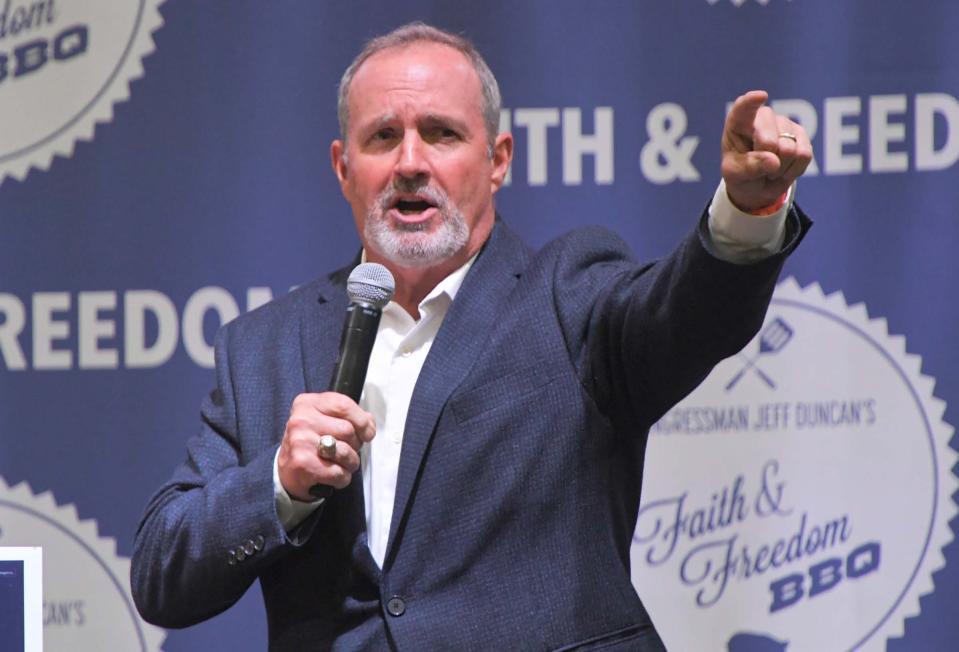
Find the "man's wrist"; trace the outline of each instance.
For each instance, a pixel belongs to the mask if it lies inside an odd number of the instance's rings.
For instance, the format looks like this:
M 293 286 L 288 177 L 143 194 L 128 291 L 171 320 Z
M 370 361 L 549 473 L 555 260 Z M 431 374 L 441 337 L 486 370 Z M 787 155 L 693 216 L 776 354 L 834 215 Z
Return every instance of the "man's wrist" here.
M 277 516 L 284 529 L 289 532 L 317 509 L 325 502 L 324 498 L 307 502 L 298 500 L 289 494 L 283 486 L 279 476 L 278 457 L 280 452 L 278 448 L 273 460 L 273 480 L 275 504 Z
M 766 207 L 750 211 L 746 211 L 750 214 L 759 217 L 767 217 L 774 214 L 784 206 L 789 196 L 789 191 L 787 190 L 772 204 Z
M 724 260 L 739 264 L 753 263 L 774 254 L 780 250 L 785 238 L 785 221 L 795 193 L 794 183 L 783 198 L 771 207 L 775 209 L 767 215 L 753 214 L 740 210 L 727 195 L 725 184 L 721 179 L 709 208 L 708 229 L 713 253 Z

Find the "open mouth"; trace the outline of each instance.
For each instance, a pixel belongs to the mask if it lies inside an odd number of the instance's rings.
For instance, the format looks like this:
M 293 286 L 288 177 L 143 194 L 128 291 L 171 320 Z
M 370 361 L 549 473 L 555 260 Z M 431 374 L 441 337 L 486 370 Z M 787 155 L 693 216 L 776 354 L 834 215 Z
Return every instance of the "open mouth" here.
M 419 199 L 410 200 L 402 199 L 395 203 L 395 207 L 402 215 L 417 215 L 435 206 L 434 205 L 425 200 Z
M 434 209 L 438 208 L 439 201 L 433 198 L 430 193 L 425 190 L 421 190 L 417 192 L 396 193 L 388 203 L 389 209 L 394 215 L 394 219 L 409 224 L 424 224 L 432 220 L 435 216 Z

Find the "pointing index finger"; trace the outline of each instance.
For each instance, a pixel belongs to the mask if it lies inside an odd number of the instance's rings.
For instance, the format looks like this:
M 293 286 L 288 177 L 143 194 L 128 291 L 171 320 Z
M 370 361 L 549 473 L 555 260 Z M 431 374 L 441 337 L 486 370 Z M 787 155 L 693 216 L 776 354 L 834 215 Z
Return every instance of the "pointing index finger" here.
M 759 90 L 748 92 L 737 98 L 729 112 L 726 121 L 727 130 L 739 137 L 748 141 L 752 140 L 753 131 L 757 113 L 768 99 L 768 92 Z

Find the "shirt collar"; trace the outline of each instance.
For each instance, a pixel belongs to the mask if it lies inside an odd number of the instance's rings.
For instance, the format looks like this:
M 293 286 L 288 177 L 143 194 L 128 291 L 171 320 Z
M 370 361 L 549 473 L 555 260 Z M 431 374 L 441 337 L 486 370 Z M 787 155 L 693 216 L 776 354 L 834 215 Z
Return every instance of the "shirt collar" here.
M 472 257 L 461 266 L 455 270 L 437 284 L 424 298 L 419 305 L 420 309 L 444 295 L 452 302 L 459 290 L 469 270 L 479 254 L 478 250 Z M 367 255 L 364 247 L 361 254 L 361 263 L 367 262 Z M 390 306 L 396 302 L 390 301 Z

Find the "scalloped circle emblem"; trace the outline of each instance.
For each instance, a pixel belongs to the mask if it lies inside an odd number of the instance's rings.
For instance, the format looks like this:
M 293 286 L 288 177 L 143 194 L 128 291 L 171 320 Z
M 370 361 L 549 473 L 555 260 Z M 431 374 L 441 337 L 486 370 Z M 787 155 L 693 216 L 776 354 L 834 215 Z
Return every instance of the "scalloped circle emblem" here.
M 58 505 L 49 491 L 36 496 L 25 482 L 9 487 L 0 477 L 0 546 L 39 546 L 43 547 L 44 648 L 48 650 L 70 650 L 80 652 L 99 652 L 105 650 L 126 650 L 142 652 L 159 652 L 166 635 L 164 630 L 144 622 L 136 611 L 129 588 L 130 560 L 117 555 L 115 539 L 100 536 L 94 520 L 79 520 L 73 504 Z
M 130 82 L 143 74 L 142 59 L 155 50 L 152 33 L 163 24 L 158 8 L 162 0 L 58 2 L 51 0 L 3 0 L 0 4 L 0 184 L 7 176 L 22 180 L 32 166 L 46 171 L 55 155 L 71 156 L 77 141 L 93 139 L 95 124 L 112 120 L 114 104 L 128 99 Z
M 650 429 L 642 501 L 631 553 L 633 581 L 669 649 L 740 652 L 752 650 L 884 650 L 887 638 L 902 635 L 904 619 L 920 612 L 919 597 L 933 590 L 933 573 L 945 564 L 941 549 L 953 539 L 948 523 L 958 510 L 950 497 L 959 485 L 951 469 L 958 457 L 948 442 L 954 430 L 943 420 L 945 404 L 933 395 L 934 381 L 921 373 L 921 358 L 907 353 L 904 337 L 889 335 L 885 319 L 870 318 L 864 305 L 848 305 L 840 292 L 826 296 L 817 284 L 802 288 L 791 278 L 778 285 L 761 331 L 740 353 L 720 363 L 703 383 Z

